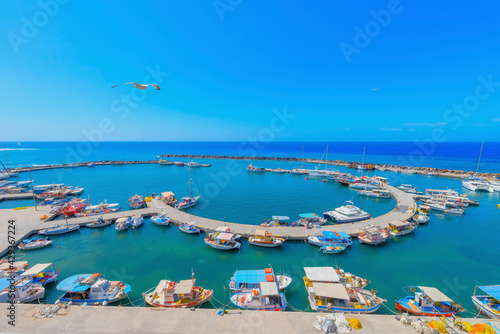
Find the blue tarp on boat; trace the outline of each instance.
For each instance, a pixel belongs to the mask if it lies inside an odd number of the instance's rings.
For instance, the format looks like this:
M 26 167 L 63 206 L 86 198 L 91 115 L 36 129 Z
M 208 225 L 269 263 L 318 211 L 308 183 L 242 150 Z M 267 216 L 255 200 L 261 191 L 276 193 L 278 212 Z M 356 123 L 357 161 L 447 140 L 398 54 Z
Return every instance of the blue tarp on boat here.
M 328 239 L 336 239 L 340 238 L 347 239 L 351 237 L 345 232 L 336 232 L 326 231 L 322 231 L 323 236 Z
M 300 214 L 299 217 L 304 218 L 318 218 L 319 216 L 314 213 L 303 213 L 305 214 Z
M 269 273 L 265 273 L 265 270 L 241 270 L 235 272 L 234 277 L 235 282 L 240 283 L 255 283 L 266 282 L 266 276 L 270 275 L 274 275 L 274 273 L 273 272 Z
M 0 291 L 2 291 L 7 288 L 10 284 L 9 278 L 3 278 L 1 279 L 0 280 Z
M 498 300 L 500 300 L 500 285 L 494 285 L 490 286 L 478 286 L 478 288 L 482 290 L 491 296 Z
M 81 292 L 85 291 L 91 287 L 91 285 L 81 285 L 80 283 L 80 279 L 84 279 L 88 277 L 92 276 L 92 274 L 82 274 L 78 275 L 75 275 L 68 278 L 63 281 L 57 285 L 57 290 L 71 292 Z

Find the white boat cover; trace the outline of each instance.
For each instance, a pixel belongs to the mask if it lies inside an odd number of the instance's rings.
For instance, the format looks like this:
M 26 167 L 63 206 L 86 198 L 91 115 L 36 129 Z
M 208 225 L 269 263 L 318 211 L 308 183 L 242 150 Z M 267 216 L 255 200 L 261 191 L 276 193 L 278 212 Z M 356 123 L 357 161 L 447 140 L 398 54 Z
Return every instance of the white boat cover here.
M 188 279 L 190 280 L 182 280 L 176 285 L 174 293 L 177 294 L 189 294 L 194 286 L 195 280 L 193 279 L 194 280 Z
M 230 233 L 221 233 L 216 236 L 216 239 L 222 240 L 229 241 L 233 238 L 234 234 Z
M 264 236 L 266 235 L 266 231 L 264 230 L 256 230 L 255 235 L 258 236 Z
M 409 223 L 405 221 L 393 221 L 388 224 L 396 227 L 403 227 L 409 225 Z
M 42 272 L 48 268 L 53 264 L 51 263 L 45 263 L 41 264 L 37 264 L 20 275 L 23 276 L 33 276 L 37 275 Z
M 167 198 L 175 196 L 174 195 L 174 193 L 169 191 L 170 192 L 165 192 L 161 193 L 161 195 L 163 198 Z
M 418 288 L 422 291 L 431 299 L 436 302 L 453 302 L 453 301 L 439 290 L 436 288 L 432 287 L 418 286 Z
M 262 296 L 269 296 L 278 295 L 278 291 L 276 282 L 260 282 L 261 297 Z
M 339 282 L 340 278 L 337 273 L 333 267 L 305 267 L 304 270 L 308 279 L 311 281 L 328 282 Z
M 127 221 L 129 217 L 120 217 L 122 218 L 118 218 L 116 221 L 116 223 L 126 222 Z
M 344 285 L 339 283 L 330 283 L 312 282 L 314 292 L 316 296 L 331 298 L 337 299 L 348 300 L 350 299 L 348 294 Z

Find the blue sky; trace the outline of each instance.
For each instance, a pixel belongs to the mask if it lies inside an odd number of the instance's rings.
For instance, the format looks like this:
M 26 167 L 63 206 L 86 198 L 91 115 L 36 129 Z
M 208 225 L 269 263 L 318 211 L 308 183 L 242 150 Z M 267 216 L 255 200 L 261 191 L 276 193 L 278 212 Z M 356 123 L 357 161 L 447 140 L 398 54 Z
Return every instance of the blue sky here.
M 331 0 L 274 2 L 241 0 L 144 2 L 48 0 L 4 3 L 0 13 L 1 119 L 3 140 L 83 140 L 88 137 L 101 140 L 243 140 L 271 132 L 274 140 L 331 141 L 429 140 L 437 130 L 448 140 L 494 141 L 499 139 L 500 121 L 500 30 L 498 23 L 499 1 L 472 2 L 408 0 L 375 1 Z M 132 81 L 142 83 L 147 74 L 158 70 L 166 75 L 150 77 L 148 82 L 161 84 L 161 92 L 151 89 L 144 95 L 128 86 L 111 89 L 112 85 Z M 276 123 L 274 110 L 284 110 L 293 116 L 285 126 Z

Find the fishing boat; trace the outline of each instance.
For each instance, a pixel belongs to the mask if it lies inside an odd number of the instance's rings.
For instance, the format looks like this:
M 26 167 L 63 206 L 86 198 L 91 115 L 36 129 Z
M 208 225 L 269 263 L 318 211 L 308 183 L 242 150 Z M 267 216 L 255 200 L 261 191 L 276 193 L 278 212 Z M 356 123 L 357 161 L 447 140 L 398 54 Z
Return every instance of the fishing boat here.
M 416 190 L 416 187 L 412 187 L 412 185 L 408 184 L 402 184 L 396 188 L 405 192 L 416 195 L 422 195 L 423 193 L 419 191 Z
M 187 164 L 181 161 L 177 161 L 172 163 L 176 166 L 184 166 Z
M 231 229 L 231 228 L 224 226 L 218 226 L 215 231 L 216 232 L 207 233 L 207 235 L 210 235 L 214 237 L 218 235 L 220 233 L 232 233 L 233 235 L 233 240 L 240 242 L 242 236 L 239 234 L 234 233 Z
M 377 198 L 390 199 L 391 197 L 390 192 L 388 191 L 378 189 L 375 189 L 371 190 L 362 190 L 358 191 L 358 194 L 362 196 L 369 197 Z
M 196 280 L 194 279 L 182 280 L 178 282 L 167 280 L 161 280 L 157 286 L 142 294 L 146 304 L 154 307 L 173 308 L 186 308 L 195 307 L 210 301 L 213 296 L 213 290 L 205 289 L 195 285 Z
M 51 245 L 53 241 L 49 238 L 29 238 L 31 239 L 26 239 L 19 243 L 18 248 L 22 250 L 29 250 L 41 248 Z
M 393 221 L 388 224 L 388 229 L 389 233 L 393 236 L 400 236 L 408 234 L 412 232 L 417 228 L 417 224 L 413 223 L 410 223 L 406 221 Z
M 230 233 L 218 233 L 217 235 L 209 234 L 204 239 L 205 244 L 215 249 L 222 250 L 227 250 L 240 249 L 241 243 L 234 240 L 234 234 Z
M 378 297 L 374 290 L 368 291 L 361 287 L 354 286 L 338 274 L 338 272 L 331 267 L 307 267 L 303 269 L 306 273 L 304 280 L 305 287 L 310 305 L 312 309 L 318 312 L 339 312 L 357 314 L 364 314 L 373 313 L 377 311 L 385 300 Z
M 156 224 L 159 225 L 169 226 L 171 219 L 165 214 L 158 214 L 160 215 L 155 215 L 151 217 L 151 221 Z
M 247 171 L 252 172 L 256 172 L 260 173 L 265 172 L 265 168 L 261 167 L 256 167 L 254 166 L 250 163 L 246 168 Z
M 275 168 L 277 169 L 271 169 L 271 173 L 287 173 L 287 171 L 280 168 Z
M 144 200 L 143 196 L 137 195 L 136 193 L 136 195 L 130 198 L 129 199 L 130 206 L 134 209 L 138 209 L 143 208 L 146 204 L 145 200 Z
M 101 216 L 95 221 L 87 224 L 84 226 L 91 228 L 96 228 L 108 226 L 112 224 L 112 221 L 110 220 L 104 220 L 102 216 Z
M 259 283 L 259 288 L 252 289 L 251 291 L 238 292 L 232 295 L 230 298 L 231 303 L 239 308 L 251 310 L 285 310 L 287 306 L 286 298 L 284 294 L 279 292 L 275 283 L 273 282 L 268 282 L 264 281 Z
M 33 301 L 38 300 L 43 298 L 45 294 L 45 288 L 40 284 L 34 284 L 32 280 L 28 278 L 17 278 L 14 283 L 10 278 L 5 278 L 0 279 L 0 303 L 28 303 Z
M 349 223 L 366 220 L 371 218 L 370 214 L 366 212 L 355 206 L 352 201 L 346 201 L 343 206 L 339 207 L 334 210 L 325 212 L 323 214 L 324 218 L 333 220 L 337 223 Z
M 53 263 L 43 263 L 41 264 L 37 264 L 19 275 L 19 277 L 23 278 L 27 278 L 31 280 L 34 284 L 38 284 L 45 285 L 56 281 L 60 271 L 60 269 L 56 271 Z
M 480 312 L 486 315 L 491 318 L 496 319 L 500 318 L 500 285 L 490 285 L 488 286 L 476 286 L 472 298 L 473 303 Z M 478 289 L 484 292 L 480 294 L 476 294 Z
M 500 181 L 496 180 L 489 180 L 488 182 L 493 189 L 495 191 L 500 192 Z
M 139 215 L 140 216 L 135 216 L 134 214 L 134 218 L 133 216 L 131 226 L 134 229 L 136 229 L 142 226 L 143 224 L 143 217 Z
M 164 203 L 170 206 L 175 206 L 175 205 L 177 202 L 177 200 L 174 193 L 170 191 L 166 192 L 163 192 L 161 195 L 162 201 L 163 199 Z
M 201 233 L 201 232 L 200 228 L 194 225 L 196 223 L 192 222 L 190 223 L 183 223 L 179 225 L 179 228 L 182 232 L 190 234 L 197 234 Z
M 59 225 L 53 226 L 47 229 L 43 229 L 38 232 L 39 234 L 46 235 L 55 235 L 68 233 L 73 232 L 79 230 L 80 226 L 79 224 L 68 224 L 64 225 Z
M 420 205 L 417 210 L 417 214 L 413 217 L 413 220 L 418 224 L 425 224 L 429 222 L 430 218 L 429 214 L 431 209 L 430 207 L 425 205 Z
M 342 232 L 330 231 L 321 231 L 322 235 L 316 236 L 308 236 L 308 241 L 310 244 L 322 247 L 325 246 L 338 246 L 347 247 L 352 245 L 352 240 L 350 236 L 345 232 L 341 231 Z
M 256 230 L 255 235 L 248 238 L 249 244 L 252 245 L 263 247 L 268 247 L 268 248 L 281 246 L 284 242 L 285 240 L 286 239 L 273 236 L 270 232 L 268 232 L 265 230 Z
M 77 202 L 72 202 L 66 207 L 62 209 L 62 212 L 65 216 L 70 217 L 81 211 L 86 207 L 86 203 L 83 201 L 79 201 Z
M 181 198 L 181 202 L 177 203 L 175 207 L 176 209 L 181 210 L 186 209 L 190 207 L 195 206 L 198 202 L 201 196 L 197 196 L 193 197 L 193 193 L 192 184 L 193 182 L 191 176 L 191 168 L 187 168 L 189 169 L 189 182 L 188 182 L 190 186 L 190 196 L 188 197 Z M 196 180 L 196 184 L 198 188 L 198 192 L 200 193 L 197 181 Z M 196 179 L 196 174 L 195 176 L 195 181 Z
M 234 273 L 232 277 L 228 282 L 229 287 L 231 292 L 236 292 L 249 291 L 253 289 L 259 288 L 261 282 L 275 282 L 279 291 L 281 291 L 285 289 L 291 284 L 292 280 L 291 276 L 284 274 L 276 274 L 272 267 L 256 270 L 238 270 Z
M 132 222 L 132 220 L 130 216 L 126 217 L 122 217 L 117 219 L 115 223 L 115 228 L 117 232 L 120 232 L 126 230 L 131 226 Z
M 442 212 L 448 214 L 458 215 L 462 215 L 464 214 L 464 210 L 459 208 L 454 207 L 451 203 L 425 201 L 426 205 L 432 209 L 432 210 Z
M 326 254 L 332 254 L 339 253 L 345 250 L 346 248 L 345 246 L 329 245 L 325 245 L 320 247 L 319 251 L 321 251 Z
M 299 175 L 308 174 L 308 171 L 306 169 L 300 168 L 293 168 L 290 172 L 290 174 Z
M 317 227 L 322 225 L 326 223 L 327 220 L 325 218 L 321 217 L 314 213 L 301 213 L 303 214 L 299 214 L 300 219 L 296 222 L 295 221 L 296 225 L 299 225 L 304 226 L 308 228 Z
M 173 165 L 174 163 L 168 160 L 166 160 L 160 159 L 159 162 L 160 165 L 164 165 L 166 166 Z
M 107 203 L 107 201 L 104 202 L 97 205 L 89 206 L 74 214 L 77 217 L 83 217 L 99 215 L 110 213 L 119 212 L 123 208 L 119 207 L 118 208 L 119 204 L 117 203 Z
M 444 190 L 436 189 L 426 189 L 425 194 L 426 196 L 430 196 L 433 197 L 439 195 L 460 196 L 460 195 L 457 191 L 449 189 Z
M 130 286 L 120 281 L 110 281 L 106 279 L 99 273 L 92 274 L 81 274 L 72 276 L 67 278 L 57 285 L 57 290 L 66 292 L 59 298 L 58 302 L 71 302 L 74 304 L 100 304 L 104 306 L 124 299 L 131 290 Z
M 349 183 L 349 188 L 354 189 L 373 190 L 378 189 L 381 187 L 377 184 L 375 184 L 366 180 L 362 180 L 359 182 Z
M 264 227 L 279 226 L 288 226 L 293 225 L 289 223 L 290 217 L 286 216 L 272 216 L 271 220 L 267 219 L 266 218 L 260 226 Z
M 375 225 L 369 225 L 361 229 L 361 233 L 358 235 L 358 239 L 361 245 L 363 243 L 373 245 L 377 245 L 386 241 L 390 235 L 387 230 L 383 229 L 379 226 Z
M 97 165 L 93 162 L 92 162 L 88 164 L 87 167 L 94 167 Z
M 456 306 L 455 302 L 448 297 L 435 287 L 416 286 L 410 286 L 403 288 L 403 292 L 407 290 L 412 293 L 414 293 L 414 296 L 409 295 L 401 299 L 395 301 L 395 308 L 404 312 L 419 316 L 427 316 L 450 317 L 455 314 L 462 311 L 461 305 Z

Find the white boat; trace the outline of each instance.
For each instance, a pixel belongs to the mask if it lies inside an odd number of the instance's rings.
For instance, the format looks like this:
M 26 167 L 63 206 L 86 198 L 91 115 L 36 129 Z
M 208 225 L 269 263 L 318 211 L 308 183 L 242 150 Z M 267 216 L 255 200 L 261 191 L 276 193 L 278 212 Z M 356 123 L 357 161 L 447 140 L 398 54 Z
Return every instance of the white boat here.
M 449 189 L 444 190 L 436 189 L 426 189 L 425 194 L 426 196 L 430 196 L 433 197 L 439 195 L 457 196 L 461 196 L 460 195 L 457 191 Z
M 285 294 L 278 291 L 276 283 L 263 281 L 264 282 L 260 282 L 259 288 L 252 289 L 251 291 L 238 292 L 232 295 L 230 298 L 231 303 L 239 308 L 253 310 L 285 310 L 287 306 Z
M 202 167 L 201 164 L 194 162 L 190 161 L 192 162 L 187 163 L 186 166 L 193 168 L 198 168 Z
M 490 185 L 493 189 L 495 191 L 500 192 L 500 181 L 494 180 L 490 180 L 488 181 Z
M 447 214 L 462 215 L 464 214 L 464 210 L 459 208 L 454 207 L 450 204 L 449 203 L 437 202 L 433 202 L 427 201 L 426 204 L 433 210 L 445 213 Z
M 322 225 L 326 223 L 327 221 L 326 219 L 321 217 L 314 213 L 301 213 L 303 214 L 299 214 L 300 219 L 296 222 L 295 223 L 294 225 L 299 225 L 304 226 L 308 228 L 317 227 Z
M 169 226 L 171 219 L 165 214 L 161 214 L 159 215 L 155 215 L 151 217 L 151 221 L 156 224 L 159 225 Z
M 275 168 L 277 169 L 271 169 L 271 173 L 286 173 L 287 171 L 280 168 Z
M 65 225 L 59 225 L 53 226 L 47 229 L 45 229 L 39 230 L 38 234 L 49 235 L 55 235 L 68 233 L 73 232 L 79 230 L 80 226 L 81 225 L 75 224 L 67 224 Z
M 390 192 L 388 191 L 378 189 L 375 189 L 371 190 L 362 190 L 358 191 L 358 194 L 362 196 L 369 197 L 377 198 L 390 199 L 391 197 Z
M 240 249 L 241 243 L 234 240 L 234 234 L 230 233 L 219 233 L 216 235 L 209 233 L 204 240 L 205 244 L 215 249 L 222 250 L 227 250 Z
M 121 281 L 111 281 L 107 280 L 99 273 L 92 274 L 81 274 L 72 276 L 67 278 L 57 285 L 57 290 L 66 292 L 59 298 L 58 302 L 72 302 L 72 304 L 86 304 L 95 305 L 100 304 L 104 306 L 110 303 L 116 302 L 126 298 L 131 289 L 129 285 L 125 284 Z
M 24 250 L 28 250 L 42 248 L 51 245 L 53 241 L 49 238 L 29 238 L 31 239 L 26 239 L 21 242 L 18 246 L 19 249 Z
M 136 195 L 130 198 L 129 199 L 130 206 L 134 209 L 138 209 L 143 208 L 146 204 L 145 200 L 144 200 L 143 196 L 137 195 L 136 193 Z
M 373 245 L 377 245 L 386 241 L 390 235 L 387 230 L 383 229 L 379 226 L 375 225 L 369 225 L 362 229 L 361 228 L 361 232 L 358 236 L 358 239 L 361 245 L 363 243 Z
M 196 280 L 194 278 L 186 280 L 182 280 L 178 282 L 167 280 L 161 280 L 156 288 L 152 288 L 144 293 L 142 294 L 147 305 L 163 308 L 193 308 L 210 301 L 213 296 L 213 290 L 205 289 L 195 285 Z
M 308 173 L 308 171 L 306 169 L 300 168 L 293 168 L 290 172 L 290 174 L 297 175 L 309 174 Z
M 195 223 L 193 222 L 189 223 L 183 223 L 180 225 L 179 226 L 180 231 L 190 234 L 197 234 L 201 233 L 201 231 L 199 227 L 195 226 Z
M 159 162 L 160 165 L 173 165 L 174 163 L 170 161 L 166 160 L 164 160 L 160 159 Z
M 493 319 L 500 319 L 500 285 L 490 285 L 488 286 L 476 286 L 474 290 L 474 295 L 472 296 L 472 300 L 477 309 L 482 313 Z M 478 289 L 484 292 L 481 294 L 477 294 L 477 289 Z
M 362 181 L 360 182 L 350 183 L 349 186 L 349 188 L 354 189 L 362 189 L 366 190 L 371 189 L 369 190 L 379 189 L 380 187 L 380 186 L 376 184 L 370 183 L 367 181 Z
M 97 205 L 89 206 L 88 206 L 80 211 L 75 213 L 75 217 L 83 217 L 99 215 L 116 212 L 118 212 L 123 208 L 119 207 L 118 208 L 119 204 L 117 203 L 107 203 L 107 201 L 104 202 Z
M 111 220 L 104 220 L 101 215 L 96 221 L 86 224 L 86 227 L 93 228 L 95 228 L 108 226 L 113 223 L 112 222 Z
M 117 232 L 124 231 L 122 230 L 127 230 L 131 225 L 132 224 L 131 220 L 132 220 L 130 216 L 126 217 L 122 217 L 117 219 L 115 223 L 115 228 Z
M 263 247 L 271 248 L 280 246 L 284 243 L 285 239 L 283 238 L 279 238 L 274 236 L 270 233 L 265 230 L 256 230 L 255 235 L 248 238 L 249 244 L 252 245 Z
M 492 185 L 486 181 L 483 180 L 479 178 L 469 178 L 467 179 L 463 179 L 462 182 L 462 186 L 467 189 L 472 191 L 485 192 L 493 192 L 495 191 Z
M 172 163 L 176 166 L 184 166 L 187 164 L 181 161 L 177 161 Z
M 389 233 L 394 236 L 400 236 L 408 234 L 412 232 L 417 228 L 417 224 L 413 224 L 406 221 L 393 221 L 388 224 L 389 228 L 388 229 Z
M 332 254 L 339 253 L 345 250 L 346 248 L 345 246 L 329 245 L 325 245 L 320 247 L 319 251 L 321 251 L 326 254 Z
M 258 167 L 254 166 L 250 163 L 246 168 L 247 171 L 250 172 L 254 172 L 261 173 L 265 172 L 265 168 L 261 167 Z
M 413 185 L 407 184 L 402 184 L 396 188 L 399 189 L 407 193 L 418 195 L 422 195 L 423 193 L 419 191 L 415 190 L 417 189 L 411 186 Z
M 140 216 L 135 216 L 134 214 L 134 218 L 133 216 L 131 226 L 134 229 L 136 229 L 142 226 L 143 222 L 143 217 L 139 215 Z
M 181 210 L 186 209 L 193 206 L 197 204 L 201 196 L 197 196 L 193 197 L 192 181 L 191 174 L 191 167 L 188 168 L 189 172 L 189 182 L 188 182 L 190 186 L 190 196 L 188 197 L 181 198 L 181 202 L 177 203 L 175 206 L 176 209 Z M 200 192 L 199 189 L 197 181 L 196 183 L 198 188 L 198 192 Z
M 313 245 L 320 246 L 318 247 L 327 246 L 340 246 L 347 247 L 352 245 L 352 240 L 350 236 L 345 232 L 341 231 L 342 232 L 330 231 L 321 231 L 322 235 L 314 236 L 308 236 L 308 242 Z
M 41 299 L 45 296 L 45 288 L 40 284 L 34 284 L 32 280 L 28 278 L 18 278 L 11 284 L 11 279 L 7 277 L 0 279 L 0 303 L 26 303 Z
M 251 291 L 252 289 L 259 288 L 261 282 L 275 282 L 279 291 L 284 290 L 291 284 L 292 280 L 291 276 L 284 274 L 278 274 L 274 272 L 273 268 L 269 267 L 269 268 L 254 270 L 237 270 L 228 282 L 229 287 L 231 292 Z
M 56 271 L 53 263 L 41 263 L 36 265 L 21 273 L 19 277 L 23 278 L 27 278 L 31 280 L 33 284 L 39 284 L 44 285 L 52 283 L 56 281 L 60 271 L 60 269 Z
M 343 206 L 331 211 L 325 212 L 323 214 L 326 219 L 330 219 L 335 220 L 336 223 L 348 223 L 366 220 L 371 218 L 370 214 L 366 212 L 355 206 L 352 201 L 346 201 Z

